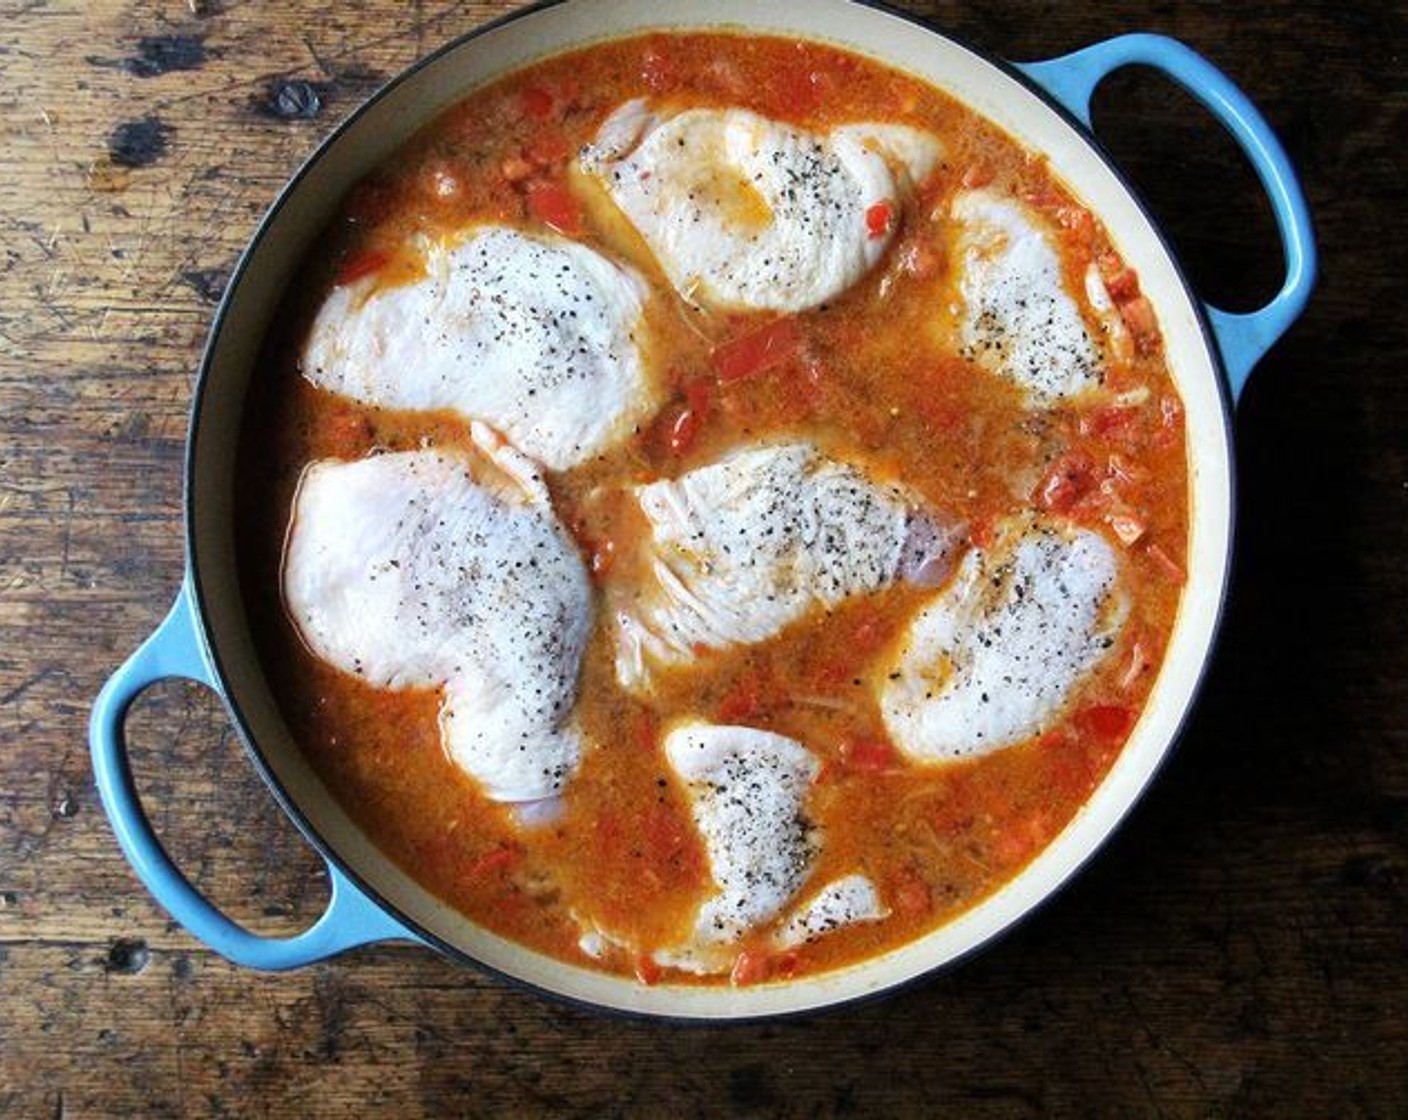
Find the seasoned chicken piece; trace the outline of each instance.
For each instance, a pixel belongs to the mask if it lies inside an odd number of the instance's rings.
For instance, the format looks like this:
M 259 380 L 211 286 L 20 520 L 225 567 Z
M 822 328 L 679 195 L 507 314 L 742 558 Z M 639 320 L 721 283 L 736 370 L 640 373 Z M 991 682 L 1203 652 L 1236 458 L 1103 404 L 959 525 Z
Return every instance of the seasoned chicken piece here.
M 863 874 L 851 874 L 829 883 L 789 916 L 774 938 L 775 945 L 783 949 L 793 948 L 816 940 L 838 929 L 857 923 L 879 921 L 888 916 L 889 910 L 881 904 L 873 882 Z
M 745 449 L 677 478 L 637 487 L 634 494 L 651 530 L 646 543 L 649 576 L 644 585 L 616 595 L 617 675 L 622 684 L 635 690 L 647 686 L 650 667 L 688 664 L 702 648 L 717 649 L 767 639 L 817 606 L 832 607 L 849 597 L 877 591 L 899 578 L 934 586 L 946 579 L 962 537 L 962 528 L 926 509 L 917 495 L 898 486 L 873 483 L 857 468 L 825 457 L 808 443 L 793 443 Z
M 877 262 L 892 238 L 904 195 L 938 163 L 943 150 L 936 136 L 908 126 L 861 122 L 818 134 L 740 109 L 694 108 L 675 113 L 653 113 L 644 101 L 632 101 L 620 107 L 603 125 L 594 144 L 584 152 L 583 162 L 644 239 L 673 285 L 685 298 L 702 306 L 734 310 L 799 311 L 822 303 L 849 288 Z
M 1112 646 L 1128 611 L 1113 548 L 1102 536 L 1056 518 L 1017 517 L 1004 523 L 992 548 L 970 550 L 949 585 L 910 622 L 897 657 L 876 674 L 882 715 L 896 746 L 915 762 L 932 763 L 983 755 L 1039 735 Z
M 820 843 L 820 832 L 805 816 L 803 803 L 821 767 L 815 758 L 795 740 L 753 728 L 689 723 L 674 729 L 664 740 L 665 755 L 688 794 L 694 822 L 703 840 L 716 892 L 699 906 L 690 938 L 682 945 L 655 953 L 657 960 L 671 966 L 704 973 L 726 970 L 732 963 L 736 943 L 746 932 L 778 916 L 807 878 Z
M 960 266 L 959 289 L 962 301 L 960 335 L 966 357 L 1021 387 L 1032 404 L 1046 407 L 1098 387 L 1103 379 L 1105 359 L 1063 277 L 1053 229 L 1043 218 L 1015 199 L 987 189 L 961 192 L 951 204 Z M 1097 271 L 1092 283 L 1101 284 Z
M 505 432 L 519 449 L 551 469 L 562 470 L 581 463 L 624 440 L 658 405 L 657 389 L 644 364 L 640 345 L 644 284 L 638 276 L 581 244 L 497 226 L 482 226 L 461 240 L 417 240 L 415 250 L 424 260 L 425 277 L 403 284 L 380 287 L 372 276 L 335 288 L 322 305 L 301 356 L 301 372 L 316 385 L 375 406 L 402 409 L 451 409 Z
M 574 774 L 580 756 L 580 737 L 572 719 L 581 657 L 592 618 L 591 590 L 578 551 L 553 512 L 544 482 L 532 463 L 481 426 L 474 427 L 486 461 L 437 450 L 384 454 L 354 462 L 323 460 L 308 467 L 297 493 L 285 556 L 283 587 L 289 615 L 315 655 L 381 689 L 442 688 L 440 731 L 448 756 L 498 801 L 525 802 L 552 796 Z

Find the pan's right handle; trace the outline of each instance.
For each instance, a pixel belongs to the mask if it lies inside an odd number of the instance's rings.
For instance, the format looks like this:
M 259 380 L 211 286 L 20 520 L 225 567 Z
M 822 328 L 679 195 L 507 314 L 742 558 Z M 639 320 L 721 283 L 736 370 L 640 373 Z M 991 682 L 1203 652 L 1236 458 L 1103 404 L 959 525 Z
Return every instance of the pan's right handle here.
M 1231 79 L 1179 40 L 1152 34 L 1129 34 L 1104 41 L 1055 59 L 1018 65 L 1019 69 L 1090 129 L 1090 100 L 1096 88 L 1111 72 L 1134 64 L 1159 70 L 1201 102 L 1228 131 L 1250 161 L 1269 196 L 1283 246 L 1286 275 L 1280 290 L 1264 307 L 1249 313 L 1232 313 L 1208 304 L 1204 306 L 1219 346 L 1234 402 L 1241 394 L 1252 368 L 1303 311 L 1316 281 L 1317 251 L 1307 201 L 1287 154 L 1263 115 Z
M 302 966 L 372 941 L 419 938 L 368 897 L 332 864 L 328 864 L 331 893 L 327 910 L 309 930 L 288 938 L 267 938 L 252 933 L 227 918 L 192 886 L 164 851 L 141 806 L 128 762 L 124 723 L 130 705 L 143 690 L 160 679 L 179 678 L 194 680 L 221 694 L 219 682 L 204 651 L 189 581 L 162 623 L 104 686 L 95 704 L 90 724 L 90 744 L 98 792 L 122 849 L 138 877 L 164 908 L 189 932 L 232 962 L 257 969 L 280 970 Z

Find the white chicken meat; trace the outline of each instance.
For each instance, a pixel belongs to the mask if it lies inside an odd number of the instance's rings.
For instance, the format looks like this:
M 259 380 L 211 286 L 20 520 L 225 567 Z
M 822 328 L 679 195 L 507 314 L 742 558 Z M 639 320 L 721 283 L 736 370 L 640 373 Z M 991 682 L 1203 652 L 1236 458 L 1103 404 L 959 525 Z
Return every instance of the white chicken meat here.
M 774 938 L 775 944 L 782 949 L 794 948 L 817 940 L 839 929 L 859 923 L 880 921 L 889 915 L 889 910 L 882 904 L 874 884 L 866 875 L 855 873 L 830 882 L 794 911 L 781 926 Z
M 961 305 L 959 332 L 965 355 L 989 371 L 1016 384 L 1034 406 L 1048 407 L 1101 386 L 1106 361 L 1101 346 L 1088 328 L 1080 306 L 1065 282 L 1052 227 L 1022 202 L 989 189 L 960 192 L 951 205 L 960 271 L 958 283 Z
M 548 235 L 532 236 L 506 226 L 483 226 L 461 239 L 416 241 L 412 250 L 423 259 L 425 276 L 408 283 L 386 286 L 370 275 L 333 289 L 319 310 L 301 355 L 301 371 L 316 385 L 378 407 L 422 410 L 449 409 L 505 432 L 520 450 L 553 470 L 564 470 L 599 455 L 630 435 L 660 402 L 656 386 L 647 370 L 642 348 L 644 280 L 586 246 Z
M 913 618 L 901 640 L 898 655 L 876 675 L 882 717 L 897 748 L 916 763 L 936 763 L 979 756 L 1023 742 L 1041 733 L 1115 643 L 1128 609 L 1114 549 L 1102 536 L 1060 519 L 1021 516 L 1002 523 L 993 546 L 968 552 L 950 584 Z
M 316 656 L 380 689 L 439 688 L 443 694 L 439 731 L 449 757 L 496 801 L 527 802 L 555 795 L 576 771 L 582 744 L 573 719 L 580 660 L 594 612 L 589 582 L 577 549 L 553 512 L 545 485 L 533 464 L 479 424 L 474 435 L 486 455 L 480 464 L 461 454 L 432 450 L 378 455 L 355 462 L 324 460 L 308 466 L 298 490 L 285 554 L 283 588 L 287 609 L 303 640 Z
M 662 964 L 698 972 L 719 972 L 731 965 L 736 943 L 744 934 L 779 915 L 808 877 L 821 842 L 821 832 L 805 815 L 805 801 L 821 767 L 813 755 L 795 740 L 756 728 L 689 723 L 673 729 L 664 740 L 665 756 L 687 792 L 695 825 L 703 841 L 715 890 L 699 907 L 685 943 L 654 954 Z
M 715 309 L 795 312 L 820 305 L 849 288 L 876 264 L 893 237 L 904 198 L 941 160 L 943 148 L 935 135 L 905 125 L 859 122 L 817 133 L 739 109 L 695 108 L 677 112 L 655 111 L 643 100 L 627 102 L 608 118 L 583 156 L 583 168 L 594 174 L 649 247 L 673 286 L 686 300 Z
M 633 494 L 649 525 L 642 585 L 614 592 L 618 681 L 634 691 L 647 688 L 652 668 L 687 665 L 704 649 L 716 650 L 770 638 L 815 607 L 832 608 L 847 598 L 881 590 L 900 578 L 934 586 L 946 579 L 963 538 L 963 527 L 930 510 L 916 494 L 900 486 L 875 482 L 854 466 L 826 457 L 807 442 L 750 447 L 678 477 L 637 487 Z

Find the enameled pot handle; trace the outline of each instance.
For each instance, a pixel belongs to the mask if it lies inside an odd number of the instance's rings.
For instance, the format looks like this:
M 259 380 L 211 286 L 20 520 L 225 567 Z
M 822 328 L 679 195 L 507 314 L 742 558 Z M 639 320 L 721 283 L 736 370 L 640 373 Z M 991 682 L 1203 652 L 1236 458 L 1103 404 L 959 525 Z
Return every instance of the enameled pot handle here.
M 94 706 L 90 724 L 90 743 L 98 792 L 123 851 L 139 878 L 165 909 L 193 935 L 237 965 L 277 971 L 306 965 L 359 945 L 387 939 L 418 939 L 329 863 L 330 901 L 322 917 L 306 931 L 290 938 L 268 938 L 251 933 L 224 916 L 191 885 L 162 848 L 140 804 L 128 762 L 125 731 L 126 714 L 135 697 L 154 682 L 170 678 L 186 678 L 221 691 L 203 649 L 189 586 L 184 587 L 163 623 L 107 681 Z
M 1286 273 L 1281 289 L 1264 307 L 1249 313 L 1231 313 L 1208 304 L 1204 305 L 1226 368 L 1234 401 L 1239 397 L 1254 366 L 1304 309 L 1316 279 L 1317 253 L 1307 202 L 1289 159 L 1266 120 L 1248 98 L 1228 77 L 1185 44 L 1167 37 L 1150 34 L 1134 34 L 1117 37 L 1052 60 L 1018 65 L 1017 69 L 1038 84 L 1087 127 L 1091 127 L 1090 100 L 1099 83 L 1113 71 L 1131 65 L 1146 65 L 1163 73 L 1204 105 L 1231 134 L 1251 163 L 1268 194 L 1283 244 Z

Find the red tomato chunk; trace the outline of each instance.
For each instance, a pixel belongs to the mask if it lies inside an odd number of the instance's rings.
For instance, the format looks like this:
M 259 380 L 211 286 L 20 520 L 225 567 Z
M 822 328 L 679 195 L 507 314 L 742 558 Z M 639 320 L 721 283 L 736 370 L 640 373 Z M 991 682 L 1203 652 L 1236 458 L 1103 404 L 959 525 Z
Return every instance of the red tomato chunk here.
M 582 216 L 580 204 L 568 188 L 561 183 L 548 181 L 537 181 L 529 184 L 527 190 L 527 203 L 529 214 L 566 236 L 577 236 L 581 231 Z
M 775 320 L 758 330 L 734 339 L 715 348 L 712 354 L 713 365 L 719 380 L 726 382 L 752 377 L 773 369 L 800 356 L 804 341 L 795 319 L 789 317 Z

